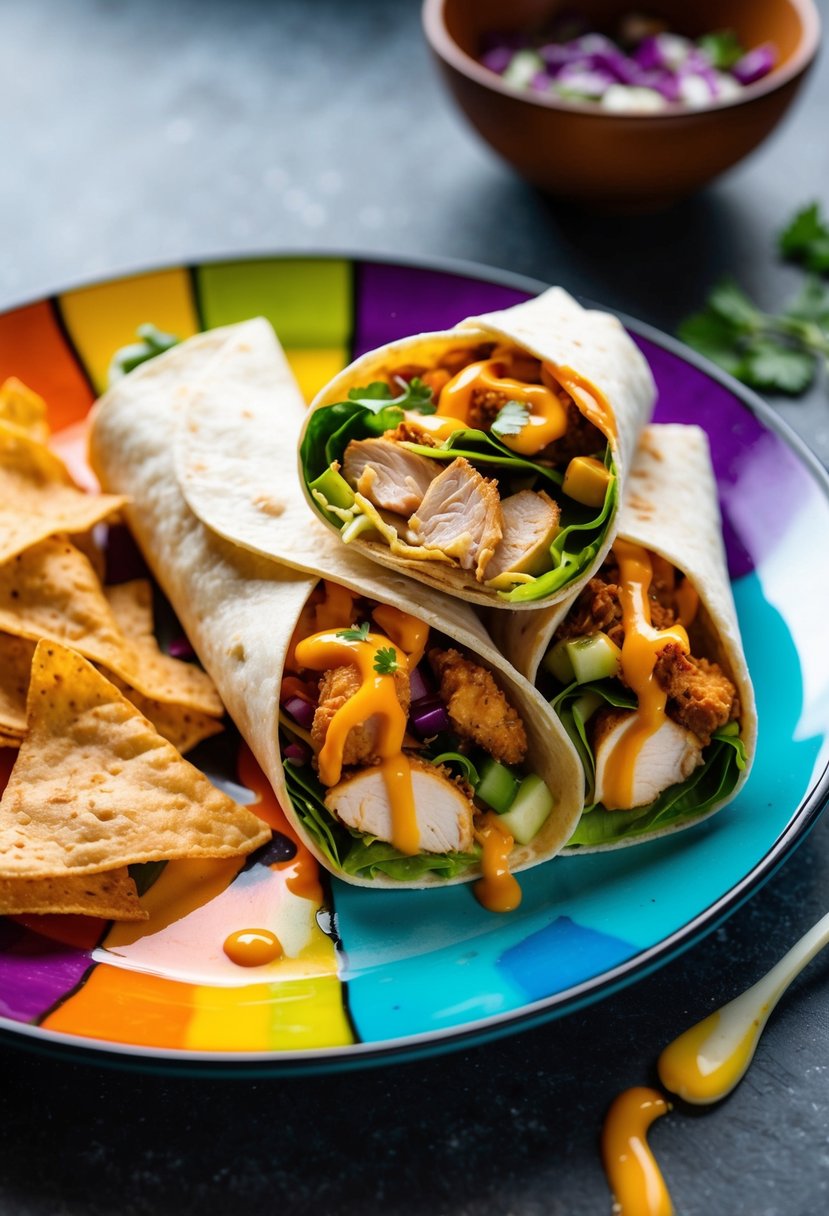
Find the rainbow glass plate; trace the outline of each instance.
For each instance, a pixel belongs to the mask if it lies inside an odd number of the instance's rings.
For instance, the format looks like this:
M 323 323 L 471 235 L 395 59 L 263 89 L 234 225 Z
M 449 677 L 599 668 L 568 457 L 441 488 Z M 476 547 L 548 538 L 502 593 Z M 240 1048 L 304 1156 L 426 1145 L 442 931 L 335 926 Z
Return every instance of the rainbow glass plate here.
M 436 1053 L 557 1017 L 633 982 L 706 934 L 767 877 L 814 823 L 828 794 L 829 662 L 822 605 L 829 603 L 829 566 L 814 556 L 829 549 L 829 480 L 815 460 L 755 396 L 653 329 L 625 321 L 652 368 L 660 391 L 655 420 L 699 423 L 711 436 L 733 586 L 760 714 L 759 747 L 751 778 L 737 800 L 710 821 L 655 842 L 606 854 L 558 858 L 521 876 L 524 899 L 518 911 L 503 917 L 483 911 L 466 886 L 426 892 L 376 892 L 323 878 L 323 906 L 291 890 L 291 844 L 242 868 L 214 865 L 190 875 L 170 864 L 156 885 L 151 920 L 139 931 L 73 919 L 45 924 L 49 937 L 17 921 L 0 920 L 0 1029 L 16 1043 L 48 1051 L 76 1050 L 121 1065 L 234 1072 L 320 1071 Z M 14 374 L 47 398 L 59 448 L 71 456 L 81 450 L 85 414 L 105 382 L 109 358 L 146 320 L 180 336 L 259 314 L 273 322 L 308 397 L 351 358 L 388 340 L 517 302 L 544 286 L 467 267 L 437 267 L 338 257 L 276 256 L 158 271 L 87 287 L 18 308 L 0 317 L 0 377 Z M 223 937 L 249 920 L 252 906 L 291 939 L 290 956 L 255 972 L 220 960 Z M 250 781 L 250 764 L 237 769 L 238 739 L 230 731 L 198 748 L 197 763 L 233 781 Z

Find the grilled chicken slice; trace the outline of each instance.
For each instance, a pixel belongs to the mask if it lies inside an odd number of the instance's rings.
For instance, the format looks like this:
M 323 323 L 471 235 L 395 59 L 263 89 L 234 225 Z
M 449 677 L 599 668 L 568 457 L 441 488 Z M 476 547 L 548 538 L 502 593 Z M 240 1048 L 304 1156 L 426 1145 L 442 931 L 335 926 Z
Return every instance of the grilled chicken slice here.
M 326 670 L 319 682 L 320 694 L 311 729 L 311 742 L 316 755 L 322 749 L 331 721 L 336 713 L 360 688 L 360 679 L 356 666 L 346 665 Z M 378 758 L 376 753 L 378 722 L 374 716 L 358 726 L 352 727 L 347 736 L 343 754 L 343 763 L 345 767 L 374 763 Z M 410 700 L 409 674 L 399 667 L 394 675 L 397 697 L 404 711 L 408 715 Z
M 645 740 L 635 761 L 630 806 L 618 806 L 608 802 L 605 790 L 605 773 L 609 757 L 619 739 L 636 724 L 637 714 L 627 711 L 608 711 L 601 714 L 597 721 L 594 745 L 596 764 L 596 779 L 595 800 L 610 810 L 627 810 L 647 805 L 667 788 L 686 779 L 703 760 L 701 741 L 691 732 L 667 717 L 655 733 Z
M 419 849 L 431 853 L 468 852 L 473 846 L 473 805 L 458 786 L 438 767 L 410 758 L 414 798 L 419 832 Z M 392 810 L 381 768 L 375 766 L 354 771 L 328 791 L 325 797 L 325 805 L 347 826 L 385 841 L 392 841 Z
M 346 448 L 343 459 L 343 475 L 349 484 L 378 507 L 406 516 L 417 510 L 428 487 L 444 467 L 441 463 L 411 452 L 386 437 L 351 441 Z
M 560 515 L 559 505 L 543 491 L 523 490 L 501 500 L 503 535 L 487 568 L 487 579 L 491 580 L 503 573 L 514 572 L 537 575 L 550 567 L 550 546 L 558 531 Z
M 527 749 L 527 737 L 521 718 L 497 684 L 489 670 L 465 658 L 456 649 L 441 650 L 434 647 L 428 654 L 429 661 L 439 681 L 441 699 L 446 706 L 452 725 L 459 734 L 475 742 L 497 760 L 506 764 L 517 764 L 523 762 Z
M 483 581 L 487 567 L 502 535 L 502 514 L 497 482 L 484 478 L 464 457 L 458 457 L 430 484 L 417 511 L 409 520 L 409 525 L 419 544 L 441 550 L 448 556 L 455 558 L 464 570 L 474 569 L 477 581 Z

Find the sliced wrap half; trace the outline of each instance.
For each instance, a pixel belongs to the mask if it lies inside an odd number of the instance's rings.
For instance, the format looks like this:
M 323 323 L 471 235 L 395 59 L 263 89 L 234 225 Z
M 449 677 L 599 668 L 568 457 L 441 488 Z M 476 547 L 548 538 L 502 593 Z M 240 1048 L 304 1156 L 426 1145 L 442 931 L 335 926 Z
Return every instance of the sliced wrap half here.
M 424 757 L 423 774 L 412 778 L 416 799 L 425 788 L 426 802 L 416 808 L 417 839 L 403 850 L 379 838 L 376 819 L 377 780 L 363 798 L 332 802 L 307 757 L 309 738 L 319 731 L 290 700 L 316 697 L 316 685 L 348 663 L 297 661 L 298 641 L 311 639 L 316 649 L 373 646 L 369 671 L 394 684 L 394 664 L 407 670 L 413 647 L 398 627 L 410 623 L 428 625 L 427 647 L 453 651 L 486 675 L 523 724 L 527 747 L 517 775 L 535 774 L 551 793 L 552 808 L 529 841 L 511 848 L 510 867 L 519 870 L 552 857 L 571 834 L 583 801 L 583 777 L 576 753 L 538 692 L 507 665 L 470 608 L 347 551 L 308 511 L 291 465 L 291 479 L 260 483 L 256 443 L 244 423 L 255 420 L 261 434 L 295 434 L 303 406 L 270 325 L 257 320 L 195 337 L 118 381 L 95 407 L 91 436 L 91 462 L 103 485 L 119 485 L 130 500 L 124 511 L 135 537 L 232 716 L 301 837 L 322 864 L 348 882 L 385 887 L 424 886 L 474 879 L 481 874 L 481 805 L 469 811 L 462 848 L 425 849 L 427 813 L 435 799 L 433 775 L 442 783 L 442 796 L 470 799 L 464 760 L 478 758 L 467 739 L 460 762 L 450 756 L 438 771 L 434 747 L 424 750 L 413 711 L 407 719 L 404 755 Z M 343 780 L 376 778 L 385 760 L 369 748 L 358 764 L 344 760 Z M 342 688 L 319 691 L 320 707 L 337 709 Z M 420 700 L 413 675 L 407 692 L 412 702 Z M 364 810 L 370 832 L 354 827 Z M 298 570 L 272 558 L 284 555 Z
M 602 560 L 615 532 L 617 510 L 638 434 L 652 413 L 656 391 L 647 363 L 615 316 L 585 309 L 558 287 L 510 309 L 467 319 L 451 330 L 407 337 L 361 356 L 327 385 L 314 400 L 300 440 L 300 476 L 310 504 L 340 540 L 385 565 L 470 602 L 494 607 L 531 609 L 561 601 L 582 585 Z
M 551 700 L 582 758 L 586 781 L 586 809 L 570 842 L 570 848 L 587 849 L 621 846 L 684 827 L 715 812 L 736 796 L 748 775 L 756 745 L 757 721 L 754 694 L 746 662 L 725 558 L 716 488 L 706 433 L 695 426 L 653 425 L 645 428 L 631 469 L 628 495 L 620 513 L 619 532 L 606 562 L 584 590 L 561 605 L 533 615 L 490 613 L 489 624 L 505 655 Z

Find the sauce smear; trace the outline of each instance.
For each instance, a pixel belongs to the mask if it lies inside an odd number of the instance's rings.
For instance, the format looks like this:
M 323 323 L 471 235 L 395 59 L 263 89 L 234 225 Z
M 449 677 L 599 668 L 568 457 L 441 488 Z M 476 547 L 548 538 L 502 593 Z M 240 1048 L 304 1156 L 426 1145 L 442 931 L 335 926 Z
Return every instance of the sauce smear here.
M 669 1105 L 658 1091 L 645 1087 L 634 1087 L 623 1092 L 613 1102 L 606 1117 L 602 1135 L 602 1153 L 605 1170 L 615 1201 L 613 1209 L 615 1216 L 673 1216 L 674 1208 L 661 1172 L 647 1142 L 646 1133 L 652 1122 L 670 1110 Z

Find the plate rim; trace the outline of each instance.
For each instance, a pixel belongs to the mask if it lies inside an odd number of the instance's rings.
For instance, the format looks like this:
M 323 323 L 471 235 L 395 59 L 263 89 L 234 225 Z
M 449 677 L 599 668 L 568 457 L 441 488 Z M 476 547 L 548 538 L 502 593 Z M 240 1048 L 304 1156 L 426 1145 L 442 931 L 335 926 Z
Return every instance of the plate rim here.
M 319 1075 L 434 1057 L 499 1039 L 546 1023 L 593 1004 L 645 978 L 706 938 L 763 886 L 806 839 L 829 802 L 829 758 L 823 769 L 770 848 L 738 882 L 671 934 L 615 966 L 558 993 L 526 1003 L 519 1009 L 492 1014 L 463 1026 L 434 1029 L 387 1040 L 343 1046 L 251 1052 L 191 1050 L 124 1044 L 51 1030 L 0 1015 L 0 1044 L 53 1058 L 78 1060 L 124 1070 L 167 1075 L 240 1077 L 290 1075 Z M 109 275 L 100 275 L 2 307 L 0 316 L 57 299 L 64 294 L 180 269 L 192 276 L 200 267 L 267 261 L 343 261 L 355 265 L 370 264 L 447 274 L 536 296 L 553 284 L 524 274 L 464 259 L 379 253 L 363 250 L 282 248 L 145 265 Z M 573 292 L 580 304 L 615 315 L 628 332 L 665 350 L 727 389 L 745 408 L 790 448 L 829 503 L 829 471 L 798 433 L 759 394 L 668 333 L 623 311 Z

